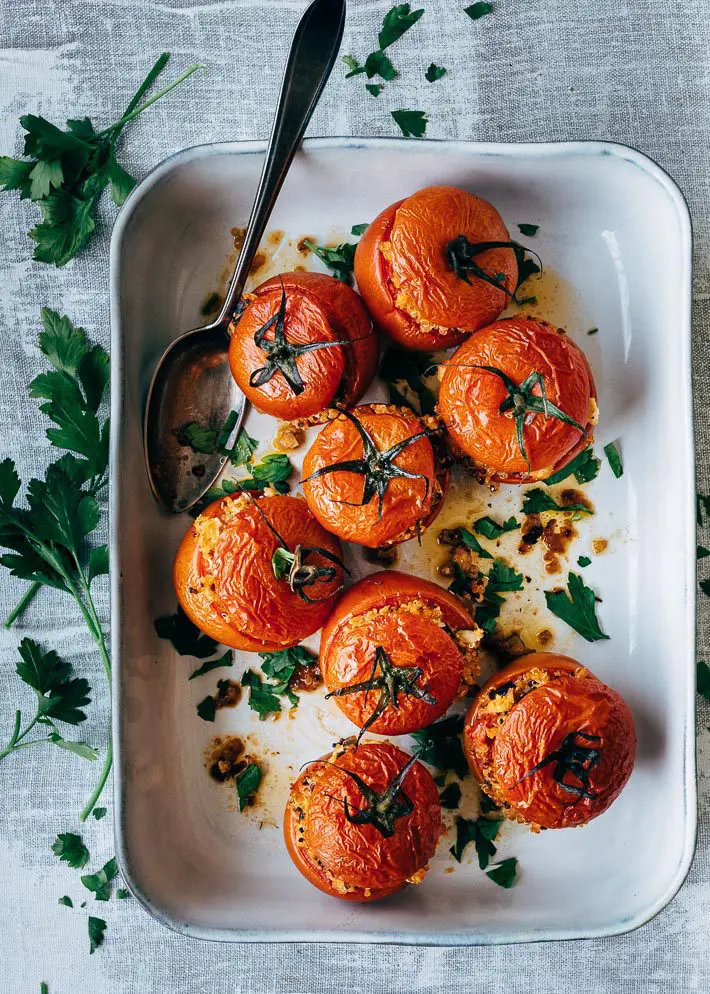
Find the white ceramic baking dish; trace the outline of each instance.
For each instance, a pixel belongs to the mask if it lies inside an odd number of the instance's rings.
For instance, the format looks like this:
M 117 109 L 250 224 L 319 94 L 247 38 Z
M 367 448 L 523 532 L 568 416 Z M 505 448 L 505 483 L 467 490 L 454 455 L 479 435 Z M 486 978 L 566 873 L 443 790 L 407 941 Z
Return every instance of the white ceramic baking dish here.
M 516 826 L 503 830 L 500 854 L 520 857 L 519 882 L 508 892 L 495 887 L 470 861 L 454 865 L 443 842 L 425 883 L 377 905 L 356 906 L 329 899 L 302 880 L 286 856 L 278 824 L 294 769 L 353 728 L 321 694 L 304 696 L 295 718 L 259 723 L 243 702 L 210 725 L 197 718 L 194 704 L 214 689 L 214 677 L 187 682 L 192 663 L 155 637 L 154 618 L 175 608 L 170 575 L 173 552 L 190 519 L 165 516 L 153 502 L 144 473 L 140 431 L 145 391 L 155 360 L 174 335 L 198 324 L 200 304 L 217 283 L 231 249 L 230 227 L 245 222 L 262 159 L 262 144 L 228 143 L 188 149 L 166 160 L 135 189 L 120 215 L 112 239 L 112 454 L 111 467 L 112 617 L 117 856 L 131 889 L 149 911 L 168 926 L 194 937 L 241 941 L 310 940 L 466 944 L 610 935 L 634 928 L 651 918 L 672 898 L 686 875 L 693 853 L 696 818 L 694 731 L 694 474 L 690 372 L 690 298 L 691 234 L 687 208 L 674 182 L 646 156 L 622 146 L 595 142 L 523 145 L 391 140 L 321 139 L 307 141 L 293 165 L 271 222 L 289 236 L 346 237 L 352 224 L 368 221 L 386 205 L 432 182 L 461 185 L 495 202 L 515 235 L 520 222 L 540 224 L 534 245 L 552 272 L 537 311 L 564 326 L 589 354 L 600 391 L 599 443 L 620 438 L 626 471 L 619 481 L 605 468 L 589 489 L 598 513 L 584 526 L 575 554 L 584 553 L 596 535 L 608 538 L 609 548 L 584 574 L 603 599 L 599 612 L 610 641 L 588 645 L 547 614 L 539 589 L 530 602 L 505 609 L 555 631 L 557 648 L 574 654 L 627 697 L 640 733 L 638 763 L 628 787 L 609 812 L 584 829 L 533 835 Z M 241 815 L 204 769 L 203 752 L 211 734 L 240 733 L 264 755 L 267 774 L 259 806 Z M 473 487 L 459 498 L 457 513 L 485 513 L 491 496 Z M 504 487 L 493 499 L 494 510 L 515 512 L 519 495 Z M 274 426 L 251 412 L 246 428 L 268 443 Z M 271 266 L 294 264 L 286 235 Z M 424 562 L 416 548 L 403 551 L 401 566 Z M 250 662 L 236 654 L 235 676 Z M 372 569 L 353 557 L 356 573 Z

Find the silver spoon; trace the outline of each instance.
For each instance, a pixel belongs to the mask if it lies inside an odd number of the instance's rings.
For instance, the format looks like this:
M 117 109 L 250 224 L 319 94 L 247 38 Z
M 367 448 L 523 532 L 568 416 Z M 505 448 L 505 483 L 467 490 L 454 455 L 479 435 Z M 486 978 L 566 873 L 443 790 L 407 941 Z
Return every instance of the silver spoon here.
M 221 454 L 198 454 L 178 441 L 179 428 L 190 420 L 219 428 L 233 409 L 239 415 L 231 434 L 238 430 L 244 415 L 246 400 L 231 376 L 228 363 L 229 327 L 267 223 L 284 180 L 335 61 L 342 37 L 346 7 L 345 0 L 313 0 L 298 24 L 287 61 L 281 91 L 259 184 L 239 257 L 221 311 L 214 322 L 181 335 L 162 354 L 148 389 L 144 422 L 144 447 L 149 483 L 154 496 L 170 512 L 185 511 L 194 505 L 218 477 L 226 461 Z

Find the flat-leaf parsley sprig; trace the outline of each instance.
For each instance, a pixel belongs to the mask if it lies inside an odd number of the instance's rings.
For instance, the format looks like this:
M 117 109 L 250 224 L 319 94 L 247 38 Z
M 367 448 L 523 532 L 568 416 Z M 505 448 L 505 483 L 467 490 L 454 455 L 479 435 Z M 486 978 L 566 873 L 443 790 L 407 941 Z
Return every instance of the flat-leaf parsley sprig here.
M 107 481 L 109 421 L 99 416 L 108 381 L 108 355 L 100 346 L 90 344 L 84 331 L 51 310 L 43 309 L 39 347 L 54 368 L 33 380 L 31 394 L 43 400 L 41 408 L 54 424 L 46 431 L 51 444 L 67 452 L 47 468 L 44 479 L 30 479 L 25 492 L 26 507 L 17 504 L 22 484 L 11 458 L 0 461 L 0 545 L 9 551 L 0 557 L 0 563 L 14 575 L 31 582 L 30 592 L 43 585 L 70 595 L 74 599 L 98 650 L 110 684 L 110 660 L 105 636 L 93 597 L 92 585 L 96 578 L 108 572 L 108 551 L 106 545 L 90 546 L 89 537 L 98 526 L 101 515 L 97 495 Z M 81 743 L 66 743 L 54 725 L 54 720 L 76 724 L 85 717 L 80 708 L 88 702 L 88 684 L 83 680 L 69 680 L 70 667 L 52 652 L 44 653 L 36 644 L 25 639 L 20 650 L 24 664 L 18 665 L 18 675 L 38 693 L 38 713 L 35 722 L 51 727 L 47 740 L 89 758 L 93 750 Z M 80 816 L 85 821 L 99 798 L 111 768 L 112 752 L 110 738 L 99 780 Z M 9 749 L 2 750 L 1 759 L 17 751 L 22 743 L 17 714 Z M 18 608 L 26 606 L 26 594 Z
M 112 201 L 120 207 L 135 184 L 135 179 L 117 162 L 116 151 L 118 139 L 127 124 L 185 80 L 202 66 L 194 64 L 181 73 L 173 82 L 142 103 L 143 98 L 167 64 L 170 55 L 164 52 L 157 60 L 118 121 L 98 132 L 88 117 L 67 120 L 67 130 L 62 130 L 42 117 L 32 114 L 22 115 L 20 122 L 25 132 L 24 149 L 25 160 L 0 155 L 0 190 L 18 191 L 21 199 L 30 199 L 38 204 L 43 219 L 28 234 L 35 242 L 33 259 L 62 267 L 81 251 L 96 227 L 95 214 L 97 203 L 104 189 L 110 185 Z

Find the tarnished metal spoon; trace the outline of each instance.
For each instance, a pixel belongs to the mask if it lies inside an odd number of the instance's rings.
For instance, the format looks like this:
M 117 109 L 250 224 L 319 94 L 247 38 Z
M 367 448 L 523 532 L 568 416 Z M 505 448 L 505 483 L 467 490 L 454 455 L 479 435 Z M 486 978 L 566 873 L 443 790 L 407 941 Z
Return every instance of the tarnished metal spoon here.
M 233 431 L 237 431 L 247 402 L 231 376 L 228 363 L 229 323 L 240 298 L 263 233 L 284 180 L 336 58 L 343 33 L 346 7 L 345 0 L 313 0 L 297 26 L 287 61 L 276 113 L 256 196 L 241 249 L 223 306 L 214 322 L 181 335 L 168 348 L 159 360 L 148 390 L 144 422 L 144 445 L 149 482 L 155 498 L 171 512 L 185 511 L 197 502 L 219 475 L 226 461 L 222 455 L 197 454 L 178 441 L 179 428 L 190 420 L 219 428 L 233 409 L 240 415 Z

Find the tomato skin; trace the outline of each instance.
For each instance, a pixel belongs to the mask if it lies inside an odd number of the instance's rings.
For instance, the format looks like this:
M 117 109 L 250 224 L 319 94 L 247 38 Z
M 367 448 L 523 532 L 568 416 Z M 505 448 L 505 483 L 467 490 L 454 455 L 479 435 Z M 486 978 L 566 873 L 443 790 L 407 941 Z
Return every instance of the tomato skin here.
M 378 327 L 392 339 L 407 348 L 433 350 L 452 347 L 461 343 L 468 335 L 496 319 L 508 303 L 503 290 L 474 277 L 469 284 L 454 273 L 444 252 L 449 241 L 463 234 L 474 244 L 486 241 L 510 241 L 510 236 L 497 210 L 486 201 L 456 187 L 434 186 L 425 188 L 383 210 L 370 225 L 360 240 L 355 255 L 355 275 L 360 292 Z M 477 260 L 486 271 L 505 274 L 504 286 L 513 293 L 517 282 L 517 264 L 512 249 L 502 248 L 481 253 Z
M 461 346 L 443 366 L 439 404 L 440 413 L 456 446 L 490 474 L 490 478 L 499 482 L 524 483 L 550 475 L 566 464 L 591 441 L 591 409 L 596 399 L 596 389 L 590 367 L 581 349 L 561 331 L 546 323 L 522 315 L 498 321 L 477 333 Z M 534 371 L 543 373 L 548 399 L 585 428 L 584 432 L 553 417 L 534 413 L 523 429 L 529 467 L 520 449 L 514 420 L 508 413 L 500 414 L 499 407 L 509 394 L 500 377 L 480 366 L 496 367 L 519 384 Z
M 302 498 L 281 495 L 267 496 L 250 500 L 237 494 L 222 498 L 207 507 L 187 532 L 176 554 L 173 575 L 178 600 L 188 617 L 204 632 L 224 645 L 248 651 L 274 651 L 295 645 L 321 628 L 337 600 L 342 579 L 341 569 L 332 581 L 319 581 L 305 590 L 309 597 L 324 599 L 312 604 L 304 603 L 284 580 L 277 580 L 273 572 L 272 556 L 279 543 L 254 505 L 256 499 L 260 509 L 292 550 L 298 544 L 321 548 L 341 558 L 340 543 L 316 522 Z M 217 517 L 221 522 L 226 514 L 229 520 L 222 527 L 214 554 L 212 571 L 217 585 L 210 603 L 199 592 L 202 576 L 207 572 L 205 559 L 197 543 L 197 522 Z M 241 500 L 240 509 L 234 516 L 229 505 Z M 333 565 L 315 555 L 311 562 Z
M 463 737 L 464 751 L 473 773 L 498 802 L 504 804 L 510 816 L 539 828 L 561 828 L 582 825 L 603 813 L 616 799 L 631 775 L 635 758 L 636 736 L 631 712 L 621 696 L 569 657 L 541 652 L 524 656 L 495 675 L 479 692 L 466 718 Z M 595 798 L 578 797 L 562 788 L 554 779 L 554 760 L 530 776 L 529 771 L 561 746 L 566 736 L 579 732 L 597 737 L 598 741 L 580 739 L 580 743 L 600 749 L 600 760 L 589 772 L 589 791 Z M 529 673 L 534 669 L 546 670 L 554 679 L 522 696 L 498 725 L 498 716 L 485 711 L 490 692 Z M 493 737 L 486 732 L 488 728 L 496 728 Z
M 355 824 L 347 819 L 343 802 L 347 801 L 349 811 L 354 812 L 364 804 L 360 788 L 342 769 L 352 770 L 374 789 L 382 793 L 412 757 L 388 742 L 366 742 L 357 747 L 347 747 L 341 755 L 324 756 L 304 770 L 292 786 L 285 817 L 284 830 L 287 847 L 297 868 L 316 886 L 327 894 L 348 900 L 373 900 L 401 889 L 410 877 L 424 869 L 434 853 L 443 831 L 438 791 L 430 774 L 421 763 L 415 762 L 405 776 L 401 789 L 414 806 L 411 812 L 394 819 L 394 834 L 386 838 L 373 824 Z M 355 891 L 339 889 L 332 884 L 333 876 Z
M 357 293 L 337 279 L 321 273 L 294 272 L 268 279 L 254 290 L 243 312 L 232 322 L 229 361 L 233 377 L 250 402 L 260 411 L 285 420 L 308 417 L 338 403 L 347 406 L 358 401 L 375 375 L 380 350 L 371 321 Z M 295 394 L 281 373 L 277 372 L 263 385 L 257 387 L 250 385 L 250 377 L 267 363 L 267 355 L 254 343 L 254 336 L 266 322 L 277 314 L 281 303 L 282 289 L 286 294 L 286 333 L 288 341 L 296 343 L 350 341 L 351 345 L 315 350 L 302 355 L 295 361 L 304 385 L 303 393 Z M 267 338 L 273 338 L 273 331 L 268 331 Z
M 395 457 L 395 465 L 409 473 L 421 475 L 424 479 L 395 478 L 389 482 L 384 495 L 381 518 L 377 494 L 365 505 L 361 505 L 365 477 L 359 473 L 340 470 L 311 480 L 307 478 L 319 470 L 339 462 L 362 459 L 363 444 L 356 427 L 343 414 L 324 425 L 306 454 L 303 466 L 304 494 L 313 514 L 325 528 L 347 541 L 375 548 L 402 541 L 415 526 L 427 527 L 438 513 L 444 501 L 436 499 L 437 487 L 443 491 L 448 482 L 448 472 L 440 472 L 431 439 L 423 437 L 409 445 Z M 379 449 L 383 451 L 423 431 L 424 425 L 417 416 L 407 409 L 388 405 L 362 405 L 352 411 L 373 438 Z
M 416 600 L 441 610 L 445 623 L 452 629 L 473 628 L 474 622 L 457 599 L 436 584 L 393 571 L 384 571 L 361 580 L 348 590 L 334 610 L 324 628 L 321 645 L 320 664 L 325 684 L 331 693 L 355 683 L 367 681 L 371 673 L 377 647 L 381 645 L 396 666 L 417 666 L 423 671 L 416 684 L 425 689 L 437 700 L 434 705 L 409 696 L 399 696 L 397 709 L 389 707 L 368 728 L 376 734 L 397 735 L 417 730 L 430 724 L 446 712 L 461 686 L 464 656 L 452 636 L 429 618 L 396 608 Z M 362 692 L 334 697 L 336 704 L 361 729 L 371 715 L 378 696 Z M 377 609 L 379 614 L 368 619 L 362 617 Z M 383 608 L 391 609 L 389 613 L 381 614 Z

